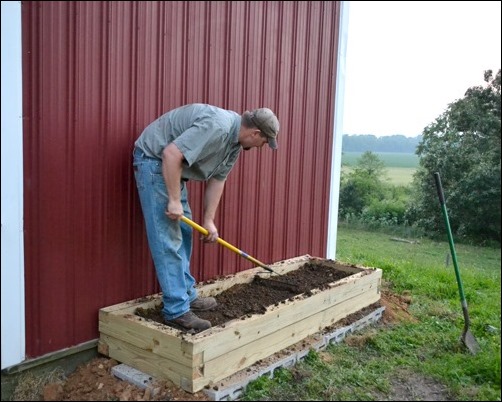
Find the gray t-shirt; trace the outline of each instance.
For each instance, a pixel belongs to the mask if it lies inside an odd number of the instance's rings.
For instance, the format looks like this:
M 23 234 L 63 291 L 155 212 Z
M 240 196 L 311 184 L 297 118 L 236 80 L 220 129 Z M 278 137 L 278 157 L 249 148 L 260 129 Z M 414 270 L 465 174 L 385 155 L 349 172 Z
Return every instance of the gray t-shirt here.
M 135 146 L 139 148 L 149 157 L 162 159 L 162 152 L 167 145 L 174 142 L 184 156 L 182 179 L 203 181 L 213 178 L 224 181 L 237 159 L 243 147 L 237 142 L 242 118 L 235 112 L 204 104 L 190 104 L 172 110 L 163 115 L 146 127 L 144 131 L 136 141 Z

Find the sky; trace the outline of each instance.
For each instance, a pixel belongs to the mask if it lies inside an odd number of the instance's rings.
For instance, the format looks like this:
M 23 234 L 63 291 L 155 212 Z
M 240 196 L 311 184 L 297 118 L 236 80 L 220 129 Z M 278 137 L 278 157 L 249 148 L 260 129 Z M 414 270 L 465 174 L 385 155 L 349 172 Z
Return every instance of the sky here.
M 343 129 L 344 134 L 372 134 L 379 137 L 400 134 L 409 137 L 420 135 L 425 127 L 432 123 L 448 108 L 448 104 L 464 97 L 466 90 L 473 86 L 484 85 L 484 71 L 490 69 L 496 73 L 501 67 L 501 1 L 348 1 L 349 11 L 346 60 Z

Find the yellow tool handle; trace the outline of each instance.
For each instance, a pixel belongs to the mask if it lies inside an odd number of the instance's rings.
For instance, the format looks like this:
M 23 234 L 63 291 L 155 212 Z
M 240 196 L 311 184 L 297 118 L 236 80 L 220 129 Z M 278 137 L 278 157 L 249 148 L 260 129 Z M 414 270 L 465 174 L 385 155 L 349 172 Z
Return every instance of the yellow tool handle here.
M 261 267 L 269 271 L 269 272 L 276 273 L 272 269 L 265 264 L 256 259 L 222 239 L 218 237 L 217 242 L 252 262 Z M 188 218 L 182 215 L 180 219 L 184 222 L 204 235 L 208 236 L 209 232 L 206 229 Z

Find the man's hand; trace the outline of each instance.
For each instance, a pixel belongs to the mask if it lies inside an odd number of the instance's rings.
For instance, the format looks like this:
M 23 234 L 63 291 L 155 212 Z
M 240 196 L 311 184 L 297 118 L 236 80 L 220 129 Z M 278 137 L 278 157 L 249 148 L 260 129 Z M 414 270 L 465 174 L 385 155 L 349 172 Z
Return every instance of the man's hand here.
M 179 220 L 180 218 L 183 214 L 184 213 L 182 205 L 180 201 L 174 201 L 170 200 L 165 211 L 165 214 L 171 219 L 175 220 Z
M 208 231 L 208 235 L 207 236 L 203 236 L 202 239 L 203 241 L 208 243 L 212 243 L 216 242 L 219 236 L 218 235 L 218 231 L 214 223 L 214 221 L 210 220 L 205 220 L 204 223 L 204 228 Z

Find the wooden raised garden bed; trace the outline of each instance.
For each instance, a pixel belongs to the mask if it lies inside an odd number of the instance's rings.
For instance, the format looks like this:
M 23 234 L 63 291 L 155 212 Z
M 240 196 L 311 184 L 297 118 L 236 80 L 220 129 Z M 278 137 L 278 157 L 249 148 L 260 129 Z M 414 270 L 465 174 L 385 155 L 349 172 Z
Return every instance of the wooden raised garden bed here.
M 270 266 L 281 275 L 298 269 L 307 263 L 314 264 L 316 269 L 335 268 L 349 275 L 342 279 L 303 293 L 266 307 L 264 313 L 247 315 L 195 334 L 186 333 L 153 320 L 146 319 L 137 314 L 138 309 L 156 309 L 163 302 L 159 294 L 103 308 L 99 312 L 99 324 L 100 338 L 98 348 L 99 352 L 155 377 L 168 378 L 188 392 L 196 392 L 295 343 L 380 300 L 380 285 L 382 273 L 380 269 L 355 266 L 318 258 L 307 255 L 286 260 Z M 251 283 L 256 275 L 263 272 L 263 268 L 254 268 L 231 276 L 198 286 L 200 296 L 218 296 L 235 285 Z M 273 275 L 269 278 L 286 280 L 286 277 Z

